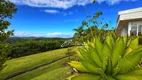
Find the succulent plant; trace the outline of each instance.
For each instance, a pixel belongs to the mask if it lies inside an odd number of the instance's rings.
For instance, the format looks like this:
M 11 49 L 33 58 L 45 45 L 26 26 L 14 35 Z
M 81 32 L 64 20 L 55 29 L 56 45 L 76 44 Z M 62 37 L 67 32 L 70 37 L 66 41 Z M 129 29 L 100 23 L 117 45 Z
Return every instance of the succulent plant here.
M 80 60 L 78 61 L 72 61 L 68 63 L 71 67 L 75 68 L 80 73 L 76 74 L 75 74 L 69 77 L 68 80 L 142 80 L 142 68 L 139 66 L 137 65 L 140 63 L 142 56 L 142 47 L 138 45 L 138 37 L 132 40 L 130 39 L 128 40 L 126 36 L 122 37 L 119 37 L 119 38 L 115 40 L 110 34 L 109 36 L 107 36 L 105 41 L 103 42 L 100 41 L 99 38 L 95 37 L 93 42 L 89 43 L 85 43 L 83 48 L 80 48 L 78 52 L 77 52 L 80 58 Z

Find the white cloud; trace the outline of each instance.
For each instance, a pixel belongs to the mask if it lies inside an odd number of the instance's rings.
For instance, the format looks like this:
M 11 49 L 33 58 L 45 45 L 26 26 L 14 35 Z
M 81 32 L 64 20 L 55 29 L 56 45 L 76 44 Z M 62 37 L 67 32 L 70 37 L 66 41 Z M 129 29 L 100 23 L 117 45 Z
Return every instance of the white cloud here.
M 73 36 L 73 34 L 71 33 L 66 33 L 56 32 L 44 34 L 45 33 L 40 33 L 26 32 L 16 31 L 15 33 L 14 31 L 14 36 L 19 37 L 56 37 L 65 38 L 69 38 Z
M 71 12 L 64 12 L 60 13 L 63 14 L 65 16 L 72 15 L 74 13 L 70 11 Z
M 47 9 L 43 11 L 47 12 L 45 13 L 49 13 L 54 14 L 60 12 L 56 10 L 51 10 Z
M 75 5 L 82 5 L 83 6 L 89 3 L 92 3 L 93 0 L 8 0 L 10 1 L 20 5 L 27 5 L 35 7 L 47 7 L 58 8 L 62 8 L 66 9 L 71 7 Z M 106 2 L 107 3 L 110 5 L 112 5 L 118 3 L 122 1 L 137 1 L 135 0 L 97 0 L 98 3 Z
M 50 37 L 61 37 L 68 38 L 72 37 L 73 34 L 69 33 L 63 33 L 59 32 L 55 32 L 53 33 L 48 33 L 47 36 Z
M 122 2 L 120 1 L 130 2 L 128 1 L 133 2 L 138 0 L 97 0 L 98 3 L 106 2 L 107 3 L 110 5 L 112 5 Z
M 74 13 L 70 11 L 68 14 L 71 15 Z
M 80 20 L 78 19 L 73 19 L 69 20 L 64 20 L 64 22 L 78 22 Z
M 8 0 L 17 4 L 23 5 L 27 5 L 37 7 L 47 7 L 58 8 L 62 8 L 66 9 L 71 7 L 75 5 L 86 5 L 86 4 L 91 2 L 93 0 L 88 1 L 90 0 Z

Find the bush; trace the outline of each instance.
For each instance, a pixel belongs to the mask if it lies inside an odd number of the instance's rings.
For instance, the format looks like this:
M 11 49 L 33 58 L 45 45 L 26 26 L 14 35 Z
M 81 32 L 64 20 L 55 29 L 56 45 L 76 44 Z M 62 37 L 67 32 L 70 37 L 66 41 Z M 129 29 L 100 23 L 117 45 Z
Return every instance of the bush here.
M 29 40 L 21 41 L 22 40 L 11 43 L 9 43 L 8 51 L 9 49 L 8 57 L 13 58 L 15 58 L 28 55 L 33 54 L 34 54 L 47 51 L 61 48 L 61 44 L 63 44 L 65 40 L 39 40 L 33 39 L 31 40 L 30 38 Z
M 139 39 L 139 44 L 142 45 L 142 36 L 140 36 Z

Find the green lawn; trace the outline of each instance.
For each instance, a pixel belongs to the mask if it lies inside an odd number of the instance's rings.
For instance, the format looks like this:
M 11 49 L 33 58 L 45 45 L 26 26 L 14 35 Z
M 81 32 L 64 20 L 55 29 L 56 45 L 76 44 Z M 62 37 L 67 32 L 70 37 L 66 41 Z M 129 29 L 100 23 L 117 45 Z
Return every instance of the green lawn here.
M 58 61 L 54 63 L 49 65 L 35 70 L 22 74 L 11 79 L 12 80 L 20 80 L 18 79 L 23 80 L 32 80 L 30 79 L 35 80 L 65 80 L 67 77 L 71 75 L 72 69 L 71 69 L 67 66 L 66 65 L 67 61 L 68 63 L 68 58 L 64 58 L 64 59 Z M 73 60 L 77 59 L 77 56 L 75 55 L 71 57 L 71 60 Z
M 67 52 L 67 48 L 63 48 L 65 49 L 61 49 L 45 52 L 36 54 L 28 56 L 18 58 L 9 60 L 5 63 L 7 65 L 2 71 L 0 74 L 0 79 L 3 78 L 7 77 L 9 75 L 19 71 L 34 67 L 35 66 L 46 63 L 52 61 L 53 61 L 66 55 L 64 54 Z M 73 50 L 76 50 L 76 48 L 73 48 Z
M 30 80 L 66 80 L 67 77 L 71 75 L 71 69 L 68 67 L 62 67 L 64 68 L 60 68 L 52 71 L 48 73 L 46 73 L 40 76 L 36 77 Z

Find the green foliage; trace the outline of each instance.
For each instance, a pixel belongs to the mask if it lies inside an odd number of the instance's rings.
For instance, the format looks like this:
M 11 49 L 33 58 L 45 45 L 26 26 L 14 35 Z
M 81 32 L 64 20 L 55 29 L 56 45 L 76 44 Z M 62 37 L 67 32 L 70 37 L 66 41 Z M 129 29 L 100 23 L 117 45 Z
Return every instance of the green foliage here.
M 17 10 L 17 9 L 14 4 L 9 1 L 4 0 L 0 0 L 0 16 L 1 14 L 0 19 L 0 32 L 1 30 L 0 37 L 0 41 L 2 41 L 6 39 L 11 35 L 12 35 L 12 32 L 14 31 L 9 31 L 5 32 L 5 28 L 6 30 L 10 24 L 11 23 L 4 18 L 10 18 L 11 19 L 12 18 L 12 14 L 16 12 Z
M 3 63 L 5 62 L 7 54 L 6 56 L 6 44 L 0 43 L 0 72 L 2 70 L 4 66 Z
M 80 62 L 76 61 L 70 62 L 69 63 L 70 66 L 76 68 L 79 72 L 78 74 L 72 77 L 69 78 L 72 80 L 110 80 L 141 80 L 142 78 L 142 68 L 137 65 L 140 63 L 142 56 L 142 46 L 138 46 L 138 37 L 132 40 L 129 40 L 125 37 L 113 38 L 112 35 L 108 35 L 105 41 L 103 42 L 98 38 L 97 37 L 95 38 L 93 44 L 95 45 L 89 44 L 84 46 L 84 48 L 81 48 L 79 53 L 78 51 L 78 53 L 80 56 Z
M 75 33 L 73 39 L 74 43 L 78 43 L 77 45 L 81 44 L 83 41 L 83 39 L 81 38 L 84 34 L 84 27 L 82 26 L 79 27 L 72 30 L 76 32 Z M 81 23 L 84 25 L 87 23 L 83 22 Z M 78 41 L 79 41 L 80 42 L 78 42 Z
M 47 51 L 52 50 L 58 49 L 62 47 L 61 46 L 64 42 L 66 40 L 47 40 L 49 39 L 45 40 L 41 40 L 31 39 L 26 39 L 28 40 L 23 41 L 25 40 L 16 41 L 12 43 L 10 43 L 8 48 L 9 50 L 9 52 L 8 57 L 13 58 L 21 57 L 24 56 L 38 53 Z M 67 45 L 66 47 L 68 47 Z
M 3 64 L 6 60 L 6 56 L 7 56 L 6 52 L 5 48 L 6 50 L 6 44 L 3 43 L 3 41 L 13 34 L 13 30 L 10 31 L 9 29 L 7 32 L 5 30 L 9 28 L 7 27 L 11 24 L 10 23 L 8 20 L 9 17 L 11 19 L 12 18 L 12 14 L 16 12 L 17 10 L 17 9 L 14 4 L 7 0 L 0 0 L 0 71 L 3 67 Z
M 79 38 L 81 36 L 84 30 L 83 31 L 83 26 L 78 27 L 77 29 L 73 29 L 77 34 L 78 32 Z
M 96 0 L 93 0 L 93 3 L 96 3 Z
M 107 22 L 103 17 L 100 16 L 104 13 L 102 11 L 98 11 L 93 15 L 90 14 L 90 10 L 88 8 L 90 7 L 86 8 L 88 9 L 87 12 L 85 8 L 86 20 L 82 21 L 81 27 L 80 27 L 76 29 L 73 30 L 78 31 L 74 34 L 73 38 L 73 42 L 78 45 L 82 45 L 84 43 L 82 42 L 92 41 L 94 37 L 99 37 L 99 38 L 103 43 L 105 40 L 107 35 L 111 33 L 112 34 L 114 35 L 112 36 L 116 38 L 115 31 L 115 29 L 111 28 L 113 29 L 109 29 L 109 27 L 114 27 L 112 26 L 111 25 L 111 21 Z M 91 2 L 95 4 L 97 1 L 98 0 L 94 0 Z
M 105 41 L 107 35 L 111 33 L 111 35 L 112 33 L 114 37 L 114 34 L 116 38 L 115 31 L 116 30 L 111 29 L 113 30 L 107 30 L 108 26 L 110 26 L 108 22 L 107 24 L 106 20 L 105 22 L 104 19 L 100 19 L 102 14 L 102 12 L 100 11 L 96 12 L 92 17 L 90 15 L 89 19 L 87 16 L 87 20 L 82 21 L 82 23 L 81 27 L 80 27 L 76 29 L 74 29 L 75 33 L 73 37 L 73 42 L 75 43 L 76 41 L 79 45 L 80 44 L 84 42 L 87 42 L 88 40 L 91 41 L 94 37 L 98 37 L 102 40 L 100 41 Z
M 142 45 L 142 36 L 140 36 L 139 39 L 139 44 Z

